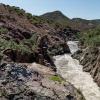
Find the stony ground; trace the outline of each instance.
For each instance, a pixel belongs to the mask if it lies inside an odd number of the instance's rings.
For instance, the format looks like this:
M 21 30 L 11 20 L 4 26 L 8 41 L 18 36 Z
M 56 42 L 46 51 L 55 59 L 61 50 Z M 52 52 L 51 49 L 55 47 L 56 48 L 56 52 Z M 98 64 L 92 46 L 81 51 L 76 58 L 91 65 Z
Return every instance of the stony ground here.
M 59 78 L 59 76 L 57 76 L 57 74 L 48 67 L 43 66 L 35 63 L 31 64 L 19 64 L 15 63 L 13 64 L 4 64 L 1 66 L 0 67 L 0 100 L 84 100 L 83 97 L 79 91 L 68 82 L 66 82 L 61 78 L 56 80 L 51 77 L 54 77 Z

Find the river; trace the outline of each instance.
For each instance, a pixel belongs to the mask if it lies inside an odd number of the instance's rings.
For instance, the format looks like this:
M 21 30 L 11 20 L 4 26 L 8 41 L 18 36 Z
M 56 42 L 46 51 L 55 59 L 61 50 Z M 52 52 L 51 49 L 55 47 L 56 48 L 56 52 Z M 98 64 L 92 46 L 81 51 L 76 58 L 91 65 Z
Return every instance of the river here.
M 80 90 L 83 94 L 86 99 L 87 100 L 100 100 L 100 92 L 99 88 L 95 82 L 94 83 L 93 79 L 89 73 L 85 72 L 83 72 L 82 68 L 84 67 L 81 65 L 79 65 L 79 61 L 75 59 L 74 60 L 71 56 L 71 54 L 65 54 L 63 55 L 59 55 L 54 57 L 55 60 L 55 64 L 57 68 L 57 73 L 61 75 L 65 80 L 70 82 L 71 83 L 78 89 L 80 89 Z M 73 53 L 78 50 L 77 42 L 73 41 L 68 41 L 68 43 L 67 43 L 71 51 L 71 53 Z

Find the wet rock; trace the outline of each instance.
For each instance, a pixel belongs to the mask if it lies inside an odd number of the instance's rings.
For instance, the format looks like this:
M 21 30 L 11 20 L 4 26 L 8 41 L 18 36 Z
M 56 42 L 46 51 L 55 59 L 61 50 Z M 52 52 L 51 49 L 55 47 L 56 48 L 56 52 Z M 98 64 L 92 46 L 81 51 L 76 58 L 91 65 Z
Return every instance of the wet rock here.
M 66 42 L 65 44 L 64 42 L 63 47 L 63 51 L 66 53 L 70 53 L 70 50 Z

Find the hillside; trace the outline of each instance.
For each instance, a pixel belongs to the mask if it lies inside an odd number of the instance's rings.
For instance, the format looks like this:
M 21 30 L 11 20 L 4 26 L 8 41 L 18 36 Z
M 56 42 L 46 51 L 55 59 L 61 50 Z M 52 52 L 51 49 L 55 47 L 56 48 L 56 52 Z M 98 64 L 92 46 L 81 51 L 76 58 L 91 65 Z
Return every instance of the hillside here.
M 65 25 L 66 25 L 66 22 L 68 25 L 68 21 L 70 24 L 70 19 L 63 14 L 62 12 L 58 11 L 53 11 L 55 12 L 51 12 L 41 15 L 40 17 L 48 21 L 48 20 L 55 23 L 59 23 Z
M 33 16 L 32 14 L 28 13 L 27 14 L 24 10 L 17 7 L 12 7 L 8 5 L 2 5 L 1 3 L 0 8 L 0 48 L 0 52 L 1 59 L 4 59 L 6 55 L 8 57 L 7 60 L 9 59 L 10 60 L 16 62 L 24 63 L 27 62 L 35 62 L 52 67 L 55 69 L 54 66 L 52 59 L 51 55 L 62 54 L 66 52 L 70 52 L 70 51 L 66 43 L 65 36 L 67 40 L 67 35 L 64 33 L 62 33 L 62 34 L 57 31 L 48 23 L 39 17 L 37 16 Z M 70 32 L 76 33 L 76 31 L 74 31 L 71 29 L 70 28 Z M 69 30 L 68 28 L 66 31 Z M 20 57 L 18 56 L 21 55 Z M 62 29 L 61 31 L 63 31 Z
M 73 33 L 77 34 L 77 31 L 70 28 L 65 27 L 64 29 L 63 27 L 58 31 L 56 31 L 49 23 L 37 16 L 33 16 L 32 14 L 28 13 L 27 14 L 24 10 L 17 7 L 12 7 L 8 5 L 0 4 L 0 48 L 1 46 L 0 51 L 1 62 L 11 62 L 28 63 L 37 62 L 37 63 L 51 67 L 55 70 L 56 69 L 54 64 L 53 61 L 52 56 L 59 54 L 63 54 L 70 51 L 66 43 L 67 38 L 72 36 Z M 68 30 L 68 34 L 65 34 L 67 32 Z M 69 34 L 70 32 L 71 34 L 70 36 Z
M 100 26 L 99 18 L 98 20 L 88 20 L 79 18 L 75 18 L 71 19 L 67 17 L 62 13 L 59 11 L 55 11 L 53 12 L 47 13 L 40 16 L 42 18 L 46 20 L 50 20 L 48 21 L 54 24 L 57 23 L 58 23 L 62 25 L 69 26 L 73 28 L 75 28 L 81 31 L 87 31 Z

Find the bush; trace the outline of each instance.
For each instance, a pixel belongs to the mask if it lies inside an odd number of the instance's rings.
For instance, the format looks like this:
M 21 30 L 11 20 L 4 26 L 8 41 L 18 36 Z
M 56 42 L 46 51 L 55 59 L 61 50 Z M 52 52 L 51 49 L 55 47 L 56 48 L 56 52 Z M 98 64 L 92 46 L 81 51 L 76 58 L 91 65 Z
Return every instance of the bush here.
M 38 16 L 33 15 L 29 13 L 27 13 L 27 17 L 28 19 L 31 23 L 32 24 L 36 25 L 37 26 L 44 23 L 44 20 Z
M 21 44 L 23 43 L 18 44 L 12 40 L 6 41 L 8 40 L 2 39 L 0 37 L 0 55 L 2 55 L 2 53 L 6 50 L 10 49 L 16 51 L 17 51 L 23 54 L 24 53 L 29 54 L 33 51 L 30 50 L 32 49 L 27 46 L 28 45 Z
M 0 28 L 0 33 L 7 34 L 8 33 L 8 29 L 6 28 Z
M 36 32 L 35 35 L 34 33 L 30 39 L 26 39 L 21 42 L 24 44 L 25 46 L 25 44 L 32 47 L 33 46 L 35 45 L 38 35 Z
M 0 13 L 0 18 L 5 18 L 5 15 L 1 14 Z
M 19 52 L 21 54 L 27 54 L 27 55 L 31 54 L 34 49 L 35 49 L 35 45 L 37 37 L 38 37 L 37 32 L 35 35 L 34 33 L 30 39 L 26 39 L 19 42 L 21 43 L 18 44 L 13 40 L 12 39 L 7 41 L 7 40 L 0 38 L 0 57 L 3 56 L 3 52 L 6 50 L 12 49 L 11 50 Z
M 98 28 L 97 28 L 93 30 L 92 31 L 79 36 L 79 39 L 82 45 L 86 47 L 87 46 L 100 46 L 100 29 Z

